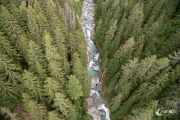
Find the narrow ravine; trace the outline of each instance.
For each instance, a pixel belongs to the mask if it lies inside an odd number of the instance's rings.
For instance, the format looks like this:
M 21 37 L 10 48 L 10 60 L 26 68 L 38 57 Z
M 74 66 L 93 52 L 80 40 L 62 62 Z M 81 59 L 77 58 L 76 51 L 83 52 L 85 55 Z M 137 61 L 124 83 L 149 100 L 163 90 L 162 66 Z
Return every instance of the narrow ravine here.
M 100 94 L 101 82 L 100 69 L 99 63 L 100 55 L 96 46 L 93 41 L 94 31 L 95 24 L 94 19 L 95 9 L 95 5 L 93 1 L 94 0 L 84 0 L 82 10 L 82 27 L 85 37 L 85 39 L 87 43 L 87 47 L 88 63 L 88 69 L 91 80 L 92 80 L 91 85 L 91 91 L 88 98 L 87 99 L 88 105 L 88 109 L 87 113 L 92 116 L 94 120 L 110 120 L 109 113 L 109 109 L 105 107 L 105 104 Z

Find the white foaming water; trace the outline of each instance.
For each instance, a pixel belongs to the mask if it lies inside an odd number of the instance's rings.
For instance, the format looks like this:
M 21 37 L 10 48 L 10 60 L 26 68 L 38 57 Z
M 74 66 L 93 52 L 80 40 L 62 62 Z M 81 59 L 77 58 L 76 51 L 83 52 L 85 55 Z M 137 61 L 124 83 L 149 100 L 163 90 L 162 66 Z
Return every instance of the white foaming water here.
M 109 113 L 109 109 L 104 106 L 106 105 L 102 104 L 96 109 L 104 111 L 106 114 L 106 119 L 109 120 L 110 120 Z
M 87 48 L 91 47 L 94 48 L 94 42 L 90 39 L 92 39 L 92 35 L 94 31 L 95 23 L 94 25 L 94 20 L 93 16 L 94 16 L 93 10 L 95 10 L 95 6 L 94 5 L 93 0 L 84 0 L 83 5 L 83 16 L 82 27 L 85 37 L 86 38 L 87 38 L 88 47 Z M 94 95 L 92 94 L 97 94 L 98 97 L 96 98 L 97 100 L 101 99 L 100 105 L 97 109 L 96 107 L 96 111 L 91 110 L 91 108 L 88 110 L 90 114 L 94 119 L 95 120 L 102 120 L 101 115 L 99 115 L 97 111 L 104 111 L 106 114 L 106 120 L 110 120 L 109 113 L 110 113 L 108 107 L 107 109 L 102 101 L 102 98 L 98 91 L 93 90 L 93 88 L 92 88 L 90 93 L 90 97 Z M 89 62 L 88 66 L 88 70 L 93 67 L 99 69 L 99 62 L 98 62 L 100 58 L 100 54 L 96 52 L 99 52 L 95 50 L 91 51 L 90 49 L 86 49 L 88 50 L 87 54 L 88 53 Z M 93 78 L 92 81 L 92 85 L 94 81 L 98 86 L 102 85 L 100 83 L 100 78 L 98 78 L 98 80 L 93 81 Z M 96 64 L 96 66 L 92 66 Z M 96 101 L 95 99 L 94 103 Z M 93 84 L 92 86 L 94 86 Z

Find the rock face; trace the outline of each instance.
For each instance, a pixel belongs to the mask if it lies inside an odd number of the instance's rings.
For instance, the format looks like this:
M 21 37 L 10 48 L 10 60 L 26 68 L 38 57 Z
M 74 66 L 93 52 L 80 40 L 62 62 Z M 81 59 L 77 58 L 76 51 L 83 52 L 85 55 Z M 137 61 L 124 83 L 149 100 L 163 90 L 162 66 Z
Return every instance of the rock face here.
M 99 63 L 100 55 L 96 46 L 93 41 L 94 29 L 95 25 L 94 21 L 95 7 L 93 0 L 84 0 L 83 4 L 82 13 L 82 27 L 85 37 L 86 42 L 87 40 L 87 52 L 89 64 L 88 67 L 89 75 L 92 80 L 91 87 L 91 91 L 88 98 L 86 100 L 88 104 L 88 109 L 87 113 L 92 116 L 94 120 L 110 120 L 109 113 L 109 109 L 105 107 L 105 105 L 100 94 L 101 90 L 100 92 L 101 83 L 100 74 L 99 72 L 100 68 Z

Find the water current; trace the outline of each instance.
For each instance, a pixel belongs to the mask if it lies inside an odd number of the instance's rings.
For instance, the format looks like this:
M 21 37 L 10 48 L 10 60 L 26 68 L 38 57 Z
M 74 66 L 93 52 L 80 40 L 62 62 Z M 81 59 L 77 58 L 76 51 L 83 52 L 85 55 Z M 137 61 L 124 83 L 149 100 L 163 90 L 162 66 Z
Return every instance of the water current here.
M 101 92 L 101 87 L 102 83 L 100 73 L 100 68 L 99 63 L 100 55 L 96 46 L 93 41 L 94 31 L 95 23 L 94 19 L 95 9 L 95 3 L 92 1 L 94 0 L 84 0 L 82 10 L 82 28 L 85 36 L 85 40 L 87 43 L 87 48 L 88 62 L 88 66 L 89 76 L 91 79 L 92 80 L 91 85 L 91 91 L 88 98 L 87 99 L 88 105 L 88 109 L 87 113 L 92 116 L 94 120 L 110 120 L 109 113 L 109 109 L 105 106 L 105 102 L 100 94 Z

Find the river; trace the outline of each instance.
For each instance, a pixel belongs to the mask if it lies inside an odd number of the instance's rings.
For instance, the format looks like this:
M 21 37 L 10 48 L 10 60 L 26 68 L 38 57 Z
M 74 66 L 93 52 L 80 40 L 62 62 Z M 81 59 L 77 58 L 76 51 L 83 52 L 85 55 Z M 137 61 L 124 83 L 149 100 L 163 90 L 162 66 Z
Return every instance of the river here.
M 100 94 L 101 92 L 101 87 L 102 83 L 100 73 L 100 67 L 99 63 L 100 55 L 96 46 L 93 41 L 94 31 L 95 23 L 94 19 L 95 9 L 95 5 L 93 1 L 94 0 L 84 0 L 82 10 L 82 28 L 84 33 L 85 39 L 85 40 L 87 43 L 87 48 L 88 62 L 88 66 L 89 76 L 92 82 L 91 83 L 91 91 L 88 98 L 87 99 L 88 105 L 88 109 L 87 113 L 92 116 L 94 120 L 110 120 L 109 113 L 110 113 L 109 109 L 105 106 L 105 103 Z

